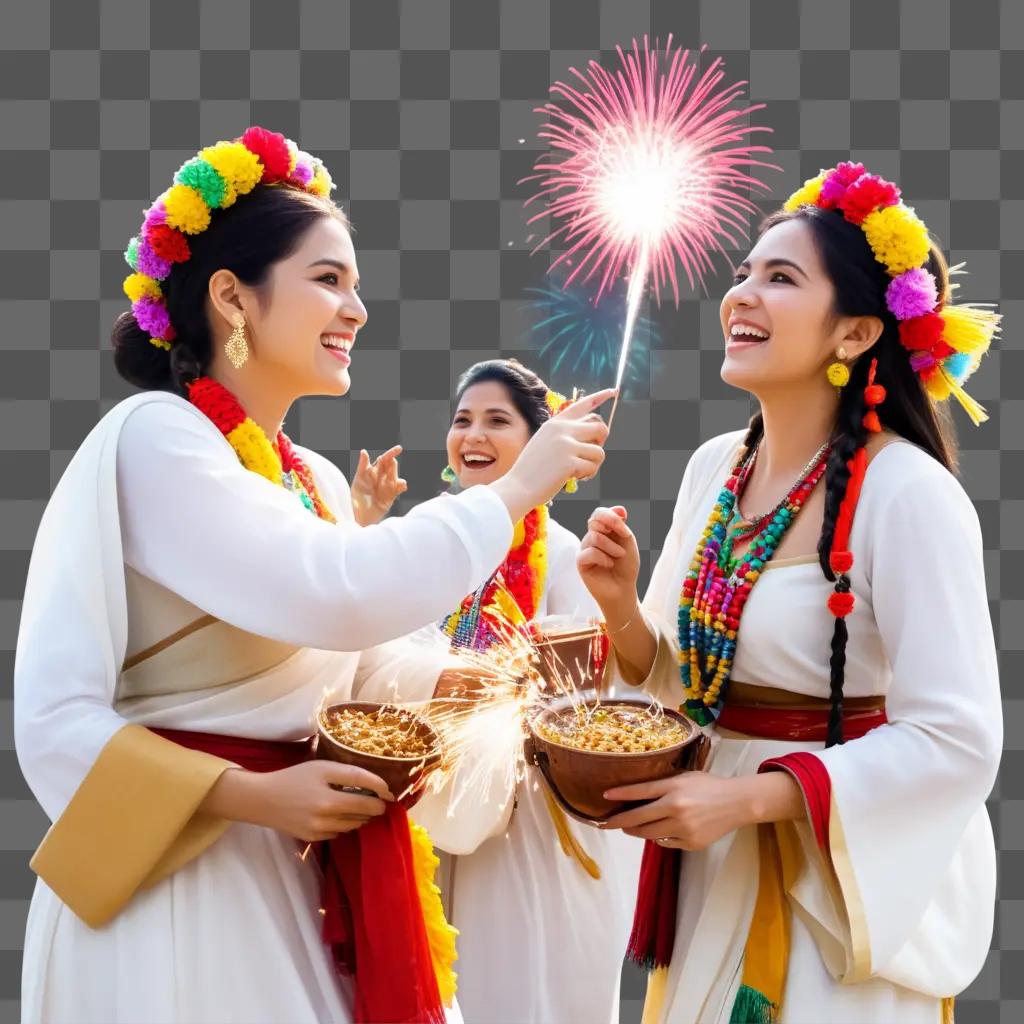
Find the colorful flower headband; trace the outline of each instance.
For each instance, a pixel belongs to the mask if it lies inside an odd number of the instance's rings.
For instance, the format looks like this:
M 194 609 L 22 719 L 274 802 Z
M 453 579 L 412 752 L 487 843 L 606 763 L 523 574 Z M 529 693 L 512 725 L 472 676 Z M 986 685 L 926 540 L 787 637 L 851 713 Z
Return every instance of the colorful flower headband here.
M 229 207 L 241 196 L 250 192 L 259 184 L 283 184 L 326 198 L 335 185 L 322 162 L 299 149 L 281 134 L 258 127 L 249 127 L 238 140 L 217 142 L 181 166 L 174 176 L 174 184 L 156 200 L 146 212 L 140 234 L 130 239 L 124 258 L 134 272 L 124 280 L 124 291 L 132 303 L 132 312 L 140 328 L 150 335 L 151 344 L 169 351 L 175 335 L 159 283 L 169 275 L 174 264 L 187 262 L 191 254 L 187 235 L 197 235 L 208 228 L 212 211 Z
M 876 259 L 883 264 L 892 280 L 886 291 L 886 306 L 899 323 L 900 342 L 909 350 L 911 365 L 932 398 L 941 402 L 953 394 L 976 425 L 988 418 L 983 408 L 963 390 L 962 385 L 978 366 L 999 328 L 1000 316 L 988 307 L 971 304 L 951 305 L 948 295 L 939 295 L 936 279 L 925 267 L 931 251 L 928 230 L 912 208 L 901 202 L 899 188 L 876 175 L 867 173 L 861 164 L 844 162 L 808 181 L 785 202 L 784 210 L 791 212 L 805 205 L 841 212 L 848 221 L 861 227 Z

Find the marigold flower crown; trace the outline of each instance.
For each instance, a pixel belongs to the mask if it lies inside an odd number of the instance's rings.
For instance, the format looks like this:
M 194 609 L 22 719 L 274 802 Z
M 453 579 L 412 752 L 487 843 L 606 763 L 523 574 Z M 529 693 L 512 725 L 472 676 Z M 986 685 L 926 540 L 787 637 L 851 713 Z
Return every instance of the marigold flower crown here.
M 866 171 L 860 163 L 844 162 L 806 181 L 783 205 L 789 213 L 805 205 L 836 211 L 862 229 L 874 255 L 892 279 L 886 291 L 886 306 L 899 323 L 900 341 L 909 352 L 911 364 L 929 395 L 937 402 L 955 396 L 975 425 L 988 418 L 983 408 L 963 390 L 963 383 L 976 370 L 999 328 L 1000 315 L 982 304 L 951 304 L 951 294 L 940 295 L 937 280 L 925 267 L 931 253 L 928 229 L 912 208 L 902 203 L 898 186 Z M 962 271 L 962 265 L 950 269 L 950 274 Z
M 240 138 L 208 146 L 181 166 L 174 176 L 174 184 L 146 210 L 139 234 L 131 239 L 123 257 L 134 272 L 125 279 L 123 287 L 132 304 L 132 312 L 139 327 L 150 335 L 151 344 L 170 351 L 175 335 L 160 284 L 169 275 L 175 264 L 187 262 L 191 255 L 188 237 L 198 235 L 210 225 L 212 211 L 229 207 L 260 184 L 283 184 L 327 199 L 335 185 L 322 161 L 298 149 L 294 142 L 277 133 L 253 125 Z

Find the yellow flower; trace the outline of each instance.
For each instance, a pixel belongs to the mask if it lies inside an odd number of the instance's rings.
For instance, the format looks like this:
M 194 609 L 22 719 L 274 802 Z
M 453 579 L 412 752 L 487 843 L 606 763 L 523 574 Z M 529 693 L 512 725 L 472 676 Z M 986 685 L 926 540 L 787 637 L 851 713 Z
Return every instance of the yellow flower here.
M 155 279 L 140 273 L 134 273 L 124 278 L 123 288 L 125 294 L 133 304 L 144 297 L 160 299 L 162 294 L 159 284 Z
M 222 208 L 231 205 L 239 194 L 249 193 L 261 179 L 263 169 L 258 157 L 239 142 L 220 142 L 213 146 L 203 149 L 199 155 L 218 171 L 229 187 Z
M 251 418 L 247 418 L 227 434 L 227 439 L 234 449 L 245 468 L 257 473 L 278 486 L 282 486 L 282 468 L 280 460 L 262 429 Z
M 307 187 L 307 191 L 324 198 L 328 198 L 332 189 L 334 188 L 334 184 L 329 173 L 326 168 L 321 162 L 317 161 L 315 165 L 313 177 Z
M 806 180 L 803 185 L 787 199 L 782 208 L 787 212 L 792 212 L 805 205 L 813 206 L 817 204 L 821 191 L 822 185 L 828 172 L 823 169 L 816 177 Z
M 862 226 L 869 244 L 877 260 L 883 264 L 891 276 L 896 276 L 910 269 L 922 266 L 928 258 L 930 247 L 927 228 L 911 207 L 898 204 L 874 212 L 866 217 Z
M 425 829 L 410 820 L 409 825 L 414 874 L 432 962 L 440 996 L 445 1006 L 451 1006 L 456 992 L 457 978 L 453 965 L 457 958 L 456 941 L 458 931 L 449 924 L 445 917 L 439 887 L 435 884 L 434 879 L 439 860 L 434 852 L 430 838 Z
M 164 194 L 164 202 L 167 212 L 166 221 L 168 225 L 189 234 L 196 234 L 206 230 L 210 221 L 210 210 L 198 192 L 185 185 L 175 184 Z
M 849 369 L 845 364 L 838 362 L 834 362 L 827 368 L 827 377 L 830 383 L 836 387 L 842 387 L 846 385 L 850 378 L 850 373 Z

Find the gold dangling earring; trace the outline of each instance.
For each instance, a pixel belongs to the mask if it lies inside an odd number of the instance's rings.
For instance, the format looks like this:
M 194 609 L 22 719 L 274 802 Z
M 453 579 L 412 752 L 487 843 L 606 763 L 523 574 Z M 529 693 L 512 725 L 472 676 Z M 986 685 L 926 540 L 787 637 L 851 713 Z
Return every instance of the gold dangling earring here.
M 848 366 L 843 362 L 847 357 L 846 349 L 841 347 L 836 354 L 836 361 L 830 364 L 827 370 L 827 376 L 829 383 L 833 385 L 836 389 L 837 396 L 841 396 L 842 392 L 842 388 L 846 386 L 850 378 L 850 371 Z
M 228 359 L 236 370 L 241 369 L 249 358 L 249 350 L 245 333 L 245 319 L 243 314 L 236 313 L 233 319 L 234 327 L 225 345 L 225 353 Z

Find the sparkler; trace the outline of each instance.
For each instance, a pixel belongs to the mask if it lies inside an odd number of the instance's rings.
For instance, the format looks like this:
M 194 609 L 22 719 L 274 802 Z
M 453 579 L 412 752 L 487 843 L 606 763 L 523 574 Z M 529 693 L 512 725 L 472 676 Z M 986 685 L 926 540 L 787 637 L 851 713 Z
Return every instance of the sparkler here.
M 626 317 L 615 385 L 620 388 L 641 299 L 650 281 L 659 304 L 662 290 L 670 287 L 677 306 L 679 301 L 678 262 L 691 289 L 703 284 L 704 274 L 712 268 L 711 252 L 725 253 L 724 242 L 735 247 L 746 230 L 746 218 L 758 211 L 748 194 L 767 187 L 746 171 L 756 167 L 779 169 L 756 158 L 771 148 L 748 143 L 752 133 L 771 130 L 750 125 L 746 119 L 764 104 L 741 107 L 738 102 L 746 82 L 723 85 L 724 73 L 719 57 L 699 76 L 697 62 L 669 37 L 663 50 L 644 39 L 642 50 L 635 38 L 629 52 L 617 47 L 620 66 L 614 73 L 591 60 L 586 73 L 570 69 L 580 85 L 557 81 L 550 90 L 563 103 L 549 102 L 537 110 L 548 118 L 539 131 L 552 150 L 538 159 L 527 181 L 536 182 L 539 190 L 526 202 L 546 205 L 529 219 L 530 224 L 549 215 L 557 225 L 536 248 L 556 241 L 566 247 L 551 264 L 573 266 L 565 281 L 598 279 L 597 301 L 625 271 L 629 279 Z M 617 396 L 608 422 L 614 418 Z

